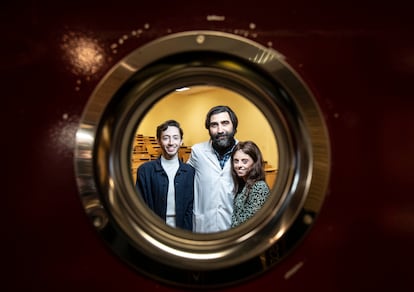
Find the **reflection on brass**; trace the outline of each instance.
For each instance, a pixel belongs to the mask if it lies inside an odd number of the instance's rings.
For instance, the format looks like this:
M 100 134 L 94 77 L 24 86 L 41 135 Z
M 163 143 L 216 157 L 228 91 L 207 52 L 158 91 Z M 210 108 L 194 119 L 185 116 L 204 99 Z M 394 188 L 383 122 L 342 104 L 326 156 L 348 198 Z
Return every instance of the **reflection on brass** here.
M 190 287 L 212 287 L 229 285 L 248 279 L 274 266 L 290 252 L 310 229 L 322 207 L 329 179 L 330 161 L 329 139 L 323 117 L 313 96 L 304 83 L 277 52 L 245 38 L 222 32 L 206 31 L 191 31 L 166 36 L 147 44 L 128 55 L 106 75 L 92 94 L 83 114 L 77 135 L 75 154 L 75 167 L 80 195 L 86 212 L 103 239 L 121 259 L 145 275 L 166 283 Z M 168 226 L 145 205 L 134 185 L 135 158 L 130 154 L 138 154 L 134 139 L 145 124 L 147 117 L 177 89 L 207 87 L 227 91 L 239 97 L 238 102 L 248 102 L 264 117 L 270 129 L 274 147 L 266 150 L 267 157 L 278 157 L 268 168 L 272 187 L 271 194 L 262 208 L 250 219 L 236 228 L 211 234 L 199 234 Z M 242 114 L 239 119 L 249 120 L 249 114 Z M 200 125 L 185 128 L 195 127 L 197 132 L 203 129 Z M 255 129 L 259 136 L 261 129 Z
M 91 220 L 94 227 L 100 230 L 104 228 L 108 222 L 108 216 L 102 204 L 98 199 L 93 197 L 89 198 L 90 197 L 84 197 L 83 200 L 83 204 L 86 212 L 88 216 Z

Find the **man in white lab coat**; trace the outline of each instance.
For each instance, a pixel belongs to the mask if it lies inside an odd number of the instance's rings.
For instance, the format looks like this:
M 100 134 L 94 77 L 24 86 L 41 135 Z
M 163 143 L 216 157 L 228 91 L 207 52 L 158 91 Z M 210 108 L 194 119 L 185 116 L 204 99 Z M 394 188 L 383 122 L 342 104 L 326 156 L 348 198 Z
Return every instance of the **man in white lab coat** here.
M 193 145 L 188 163 L 196 169 L 195 176 L 193 231 L 201 233 L 210 233 L 224 231 L 230 228 L 232 211 L 233 213 L 234 184 L 231 173 L 231 154 L 234 147 L 238 142 L 234 137 L 237 131 L 238 120 L 236 115 L 230 107 L 221 105 L 211 108 L 206 117 L 205 126 L 209 132 L 210 140 Z

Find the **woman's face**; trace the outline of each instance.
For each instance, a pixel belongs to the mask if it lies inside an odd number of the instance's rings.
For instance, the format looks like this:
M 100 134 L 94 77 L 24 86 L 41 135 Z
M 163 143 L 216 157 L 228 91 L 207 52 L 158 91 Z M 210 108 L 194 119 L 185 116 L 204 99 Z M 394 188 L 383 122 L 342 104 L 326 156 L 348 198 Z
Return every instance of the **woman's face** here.
M 234 170 L 237 175 L 245 180 L 250 172 L 254 163 L 253 159 L 249 155 L 245 153 L 241 150 L 237 150 L 234 154 L 233 159 L 233 166 Z

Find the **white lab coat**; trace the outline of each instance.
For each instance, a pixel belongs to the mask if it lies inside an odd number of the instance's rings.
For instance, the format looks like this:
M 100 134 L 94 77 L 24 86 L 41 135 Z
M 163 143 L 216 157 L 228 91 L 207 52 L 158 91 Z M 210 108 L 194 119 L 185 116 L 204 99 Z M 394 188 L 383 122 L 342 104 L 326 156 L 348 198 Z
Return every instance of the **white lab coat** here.
M 195 174 L 193 220 L 193 232 L 208 233 L 224 231 L 230 228 L 231 224 L 231 218 L 233 210 L 234 188 L 234 183 L 231 174 L 231 158 L 226 162 L 224 168 L 221 169 L 218 159 L 211 145 L 211 140 L 193 145 L 190 157 L 188 163 L 194 167 L 196 171 Z

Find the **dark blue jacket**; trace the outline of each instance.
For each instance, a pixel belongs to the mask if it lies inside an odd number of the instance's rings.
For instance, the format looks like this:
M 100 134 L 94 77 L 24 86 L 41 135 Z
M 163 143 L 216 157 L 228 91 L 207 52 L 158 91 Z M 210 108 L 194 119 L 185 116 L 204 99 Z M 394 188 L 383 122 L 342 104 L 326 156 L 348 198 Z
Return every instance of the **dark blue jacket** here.
M 162 167 L 160 157 L 158 159 L 144 163 L 137 169 L 137 176 L 136 187 L 139 192 L 146 203 L 152 210 L 164 220 L 166 220 L 167 196 L 169 183 L 167 174 Z M 194 179 L 195 171 L 193 167 L 179 160 L 179 166 L 174 180 L 175 182 L 175 197 L 176 219 L 176 227 L 182 228 L 192 231 L 193 206 L 194 196 Z

